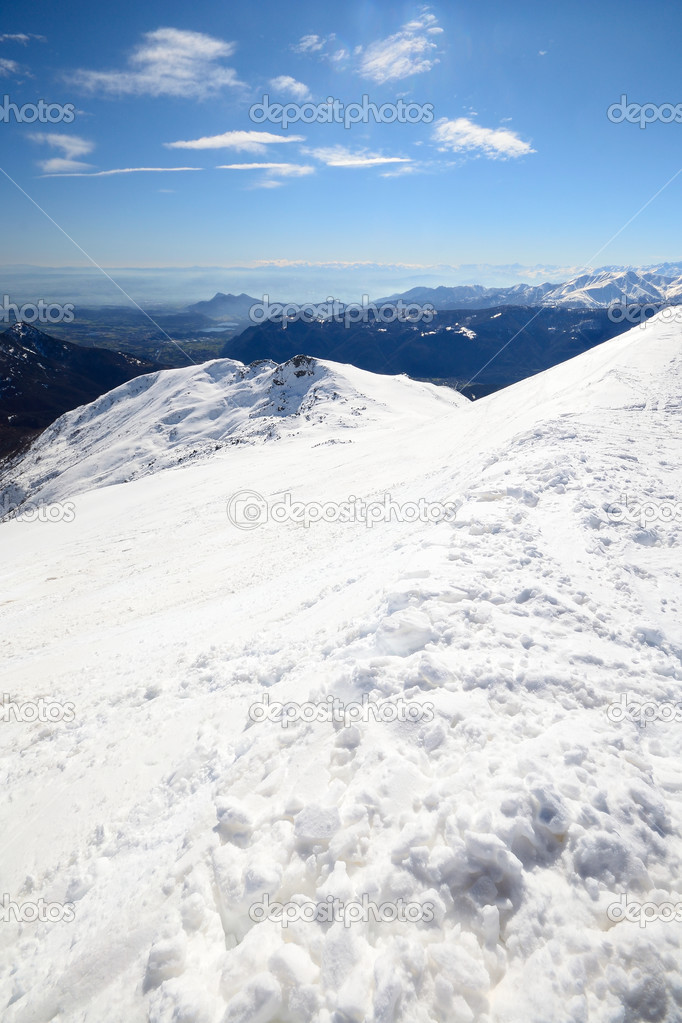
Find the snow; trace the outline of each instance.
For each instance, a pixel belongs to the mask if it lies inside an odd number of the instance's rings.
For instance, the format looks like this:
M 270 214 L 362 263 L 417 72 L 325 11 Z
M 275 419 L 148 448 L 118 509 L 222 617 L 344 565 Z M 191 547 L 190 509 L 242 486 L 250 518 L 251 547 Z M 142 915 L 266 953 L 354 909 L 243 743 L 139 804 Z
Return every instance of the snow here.
M 214 360 L 199 366 L 154 373 L 135 378 L 90 403 L 60 417 L 40 437 L 22 466 L 20 484 L 15 470 L 0 479 L 13 503 L 24 501 L 48 502 L 98 487 L 125 482 L 214 453 L 220 446 L 279 439 L 315 427 L 318 442 L 328 435 L 319 428 L 324 424 L 345 431 L 382 421 L 392 429 L 396 407 L 414 422 L 429 420 L 458 405 L 466 404 L 466 399 L 453 390 L 417 383 L 404 376 L 383 377 L 349 366 L 299 356 L 279 366 L 267 359 L 248 367 L 233 360 Z
M 58 421 L 15 471 L 15 495 L 74 504 L 74 521 L 9 520 L 0 526 L 3 587 L 0 608 L 7 700 L 72 703 L 73 721 L 1 721 L 0 877 L 13 901 L 73 903 L 74 920 L 0 926 L 0 1004 L 4 1023 L 352 1023 L 474 1023 L 678 1021 L 682 1003 L 682 934 L 679 922 L 612 922 L 607 909 L 619 900 L 682 903 L 682 785 L 678 723 L 612 721 L 607 709 L 621 698 L 677 703 L 682 669 L 682 586 L 678 553 L 682 522 L 616 520 L 608 510 L 626 494 L 636 502 L 678 499 L 681 328 L 658 318 L 571 361 L 473 404 L 447 390 L 318 361 L 247 368 L 226 361 L 140 378 Z M 259 528 L 238 530 L 225 515 L 230 496 L 250 489 L 271 503 L 289 492 L 296 501 L 374 500 L 457 502 L 456 519 L 436 522 L 264 522 Z M 413 705 L 423 712 L 415 721 L 370 714 L 353 721 L 255 721 L 248 711 L 267 697 L 276 702 Z M 347 912 L 363 900 L 377 906 L 416 904 L 431 911 L 418 920 L 305 921 L 302 907 L 339 899 Z M 291 908 L 292 922 L 252 919 L 266 900 Z

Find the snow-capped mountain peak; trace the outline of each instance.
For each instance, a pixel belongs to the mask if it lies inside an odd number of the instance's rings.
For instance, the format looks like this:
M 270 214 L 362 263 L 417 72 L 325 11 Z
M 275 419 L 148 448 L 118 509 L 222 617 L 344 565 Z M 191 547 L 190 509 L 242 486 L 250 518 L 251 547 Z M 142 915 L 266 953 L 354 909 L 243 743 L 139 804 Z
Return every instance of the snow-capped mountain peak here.
M 127 481 L 212 455 L 225 446 L 278 440 L 313 430 L 318 441 L 342 437 L 350 439 L 357 427 L 390 422 L 398 411 L 415 422 L 424 421 L 468 400 L 452 390 L 410 380 L 404 376 L 382 377 L 351 367 L 299 355 L 280 365 L 267 360 L 247 365 L 227 359 L 136 377 L 88 404 L 63 415 L 40 436 L 20 464 L 0 479 L 0 495 L 6 486 L 14 504 L 26 499 L 45 501 L 61 500 L 89 489 Z

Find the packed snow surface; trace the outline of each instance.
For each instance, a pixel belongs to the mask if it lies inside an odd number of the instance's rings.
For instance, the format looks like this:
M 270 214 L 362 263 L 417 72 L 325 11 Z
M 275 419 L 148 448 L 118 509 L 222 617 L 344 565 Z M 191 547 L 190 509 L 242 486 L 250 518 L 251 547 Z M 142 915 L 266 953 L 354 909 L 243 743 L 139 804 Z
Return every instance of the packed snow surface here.
M 0 724 L 0 890 L 24 915 L 5 908 L 0 931 L 0 1012 L 4 1023 L 624 1023 L 682 1019 L 682 920 L 664 920 L 660 906 L 682 903 L 682 721 L 616 719 L 623 698 L 656 706 L 679 703 L 682 674 L 681 516 L 622 514 L 623 507 L 669 508 L 681 499 L 680 435 L 682 329 L 659 318 L 562 365 L 473 404 L 444 389 L 312 360 L 247 368 L 228 361 L 141 378 L 60 419 L 13 471 L 14 499 L 70 503 L 73 512 L 56 522 L 25 514 L 0 525 L 5 702 L 24 712 L 42 700 L 68 708 L 62 720 L 32 722 L 8 713 Z M 271 513 L 241 529 L 226 514 L 239 492 L 268 510 L 285 499 L 329 507 L 352 498 L 458 509 L 440 521 L 279 521 Z M 419 919 L 255 920 L 266 899 L 286 907 L 416 905 Z M 305 721 L 295 707 L 328 706 L 328 699 L 375 708 L 355 719 Z M 623 899 L 654 908 L 644 926 L 608 909 Z M 67 909 L 60 921 L 23 919 L 39 900 Z M 292 721 L 259 720 L 265 699 L 292 707 Z

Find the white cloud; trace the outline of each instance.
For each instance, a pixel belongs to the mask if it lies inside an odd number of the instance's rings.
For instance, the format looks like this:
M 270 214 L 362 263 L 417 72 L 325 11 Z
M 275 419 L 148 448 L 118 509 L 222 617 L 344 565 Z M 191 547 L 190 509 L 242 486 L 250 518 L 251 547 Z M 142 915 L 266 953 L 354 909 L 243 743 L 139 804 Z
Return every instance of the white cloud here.
M 425 6 L 419 16 L 403 25 L 397 32 L 385 38 L 371 42 L 367 47 L 356 45 L 352 51 L 358 73 L 362 76 L 380 84 L 429 71 L 439 61 L 433 52 L 438 49 L 432 37 L 442 33 L 443 29 L 438 26 L 436 17 Z M 351 57 L 350 49 L 342 47 L 333 52 L 326 46 L 335 40 L 335 34 L 323 37 L 313 33 L 303 37 L 292 49 L 299 53 L 316 54 L 340 71 Z
M 304 53 L 310 53 L 317 52 L 323 49 L 327 42 L 332 41 L 335 37 L 334 33 L 327 37 L 321 37 L 316 34 L 309 34 L 302 37 L 292 48 L 295 52 Z
M 6 77 L 15 74 L 19 74 L 21 71 L 20 65 L 16 62 L 10 59 L 0 58 L 0 77 Z
M 85 170 L 93 165 L 82 161 L 72 160 L 65 158 L 56 157 L 43 161 L 39 161 L 39 166 L 44 175 L 53 176 L 60 176 L 72 172 Z
M 397 167 L 389 171 L 384 172 L 379 176 L 386 178 L 402 177 L 403 176 L 415 173 L 419 170 L 418 165 L 414 164 L 402 164 Z
M 5 42 L 18 42 L 25 46 L 32 39 L 44 42 L 47 40 L 44 36 L 31 33 L 5 33 L 0 35 L 0 43 Z
M 194 140 L 178 141 L 164 144 L 167 148 L 196 150 L 230 148 L 240 151 L 252 152 L 255 154 L 266 153 L 266 145 L 304 141 L 304 136 L 291 135 L 287 136 L 277 135 L 268 132 L 237 130 L 226 132 L 220 135 L 204 137 Z
M 353 153 L 343 146 L 320 148 L 310 150 L 310 155 L 319 160 L 328 166 L 356 168 L 377 166 L 387 164 L 407 164 L 411 162 L 409 158 L 393 157 L 387 157 L 379 154 L 360 151 Z
M 300 100 L 307 100 L 311 95 L 307 86 L 303 83 L 298 81 L 290 76 L 282 75 L 270 80 L 270 85 L 279 92 L 289 94 Z
M 224 165 L 220 165 L 215 169 L 236 170 L 260 170 L 266 172 L 257 178 L 249 187 L 254 188 L 272 188 L 279 187 L 285 183 L 279 179 L 283 177 L 289 178 L 306 176 L 315 173 L 315 167 L 310 165 L 270 162 L 255 162 Z
M 361 75 L 379 84 L 416 74 L 430 71 L 438 61 L 433 52 L 437 49 L 436 45 L 429 37 L 442 31 L 437 25 L 435 16 L 425 11 L 421 17 L 407 23 L 396 33 L 386 38 L 369 44 L 360 57 L 358 70 Z
M 251 163 L 220 165 L 215 169 L 240 170 L 265 170 L 271 172 L 276 171 L 278 175 L 296 177 L 315 173 L 315 168 L 311 165 L 306 165 L 283 163 L 274 163 L 257 162 Z
M 61 150 L 62 155 L 38 162 L 41 169 L 45 174 L 57 174 L 87 170 L 91 165 L 76 158 L 88 155 L 95 147 L 94 143 L 79 136 L 59 133 L 30 133 L 28 137 L 33 141 L 41 144 L 45 144 L 54 149 Z
M 130 55 L 127 68 L 111 71 L 77 70 L 72 77 L 75 83 L 90 91 L 100 91 L 122 95 L 141 95 L 204 98 L 215 95 L 224 88 L 242 85 L 233 69 L 219 62 L 233 54 L 235 45 L 202 33 L 171 28 L 161 28 L 143 35 L 143 40 Z
M 95 147 L 94 143 L 79 136 L 75 135 L 55 133 L 31 133 L 29 136 L 32 140 L 40 143 L 44 143 L 55 148 L 61 149 L 66 157 L 72 158 L 89 154 Z
M 432 137 L 439 144 L 440 151 L 467 152 L 478 153 L 494 159 L 514 158 L 534 153 L 534 149 L 514 132 L 508 129 L 492 129 L 483 127 L 466 118 L 458 118 L 454 120 L 443 118 L 435 124 Z
M 204 169 L 196 167 L 137 167 L 135 168 L 120 168 L 94 172 L 59 174 L 60 175 L 48 174 L 43 176 L 91 177 L 104 177 L 121 174 L 140 173 L 176 172 L 191 171 L 198 171 Z M 162 191 L 173 191 L 171 190 L 159 190 Z

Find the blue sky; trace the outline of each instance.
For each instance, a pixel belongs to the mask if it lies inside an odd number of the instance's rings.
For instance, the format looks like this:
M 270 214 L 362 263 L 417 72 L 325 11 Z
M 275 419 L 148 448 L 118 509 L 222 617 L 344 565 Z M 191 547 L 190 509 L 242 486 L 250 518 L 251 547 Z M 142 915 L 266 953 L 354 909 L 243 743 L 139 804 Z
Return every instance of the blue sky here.
M 674 3 L 610 2 L 555 6 L 540 2 L 416 4 L 349 2 L 339 5 L 264 3 L 119 2 L 114 9 L 71 0 L 57 5 L 5 0 L 0 28 L 0 92 L 19 106 L 41 100 L 74 106 L 72 123 L 1 123 L 1 168 L 102 266 L 142 267 L 365 262 L 421 266 L 468 263 L 582 266 L 682 167 L 682 123 L 612 124 L 605 111 L 624 94 L 636 103 L 682 103 L 678 55 L 682 10 Z M 85 258 L 2 174 L 4 264 L 83 265 Z M 256 124 L 248 112 L 267 92 L 272 102 L 358 102 L 431 104 L 434 120 L 415 123 L 302 124 Z M 678 226 L 682 173 L 593 262 L 643 264 L 682 258 Z

